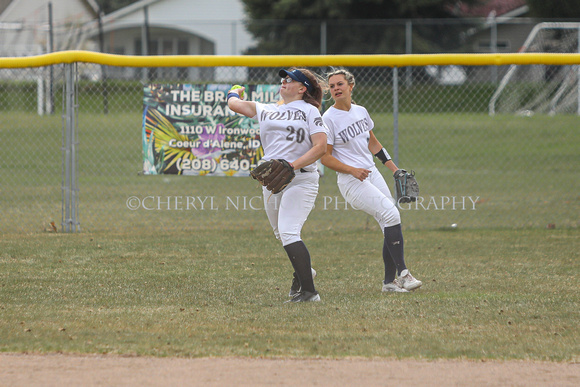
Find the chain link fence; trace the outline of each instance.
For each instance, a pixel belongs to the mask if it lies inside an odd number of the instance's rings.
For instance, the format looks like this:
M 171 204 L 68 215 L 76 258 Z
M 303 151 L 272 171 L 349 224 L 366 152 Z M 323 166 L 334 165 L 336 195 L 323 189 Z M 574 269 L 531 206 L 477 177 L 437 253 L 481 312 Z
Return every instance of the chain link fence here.
M 149 141 L 147 109 L 153 89 L 226 90 L 233 84 L 267 88 L 277 94 L 278 68 L 296 65 L 292 61 L 282 64 L 278 62 L 261 67 L 228 65 L 197 67 L 118 67 L 78 62 L 26 68 L 0 65 L 0 141 L 3 147 L 0 168 L 0 206 L 2 213 L 1 233 L 58 232 L 154 232 L 159 231 L 234 228 L 252 229 L 256 223 L 266 222 L 258 184 L 230 164 L 223 175 L 213 175 L 198 165 L 198 173 L 164 173 L 165 164 L 153 173 L 147 173 Z M 417 202 L 401 206 L 404 226 L 416 229 L 440 229 L 455 223 L 464 228 L 578 227 L 580 166 L 578 119 L 576 106 L 551 114 L 518 114 L 517 110 L 489 113 L 489 103 L 499 84 L 492 77 L 506 75 L 510 66 L 452 64 L 391 67 L 347 66 L 357 79 L 353 100 L 367 108 L 375 122 L 375 133 L 400 167 L 415 171 L 422 193 Z M 335 172 L 324 169 L 311 227 L 335 227 L 356 221 L 367 226 L 373 220 L 347 206 L 337 190 Z M 556 78 L 519 77 L 515 82 L 523 86 L 552 87 L 551 82 L 563 82 Z M 176 138 L 183 140 L 183 121 L 160 114 L 169 123 L 168 132 L 178 128 Z M 215 153 L 202 156 L 217 165 L 227 159 L 226 152 L 214 149 Z M 192 146 L 181 150 L 192 162 L 200 157 Z M 526 75 L 545 70 L 545 65 L 530 65 Z M 331 67 L 305 66 L 322 75 Z M 392 189 L 392 178 L 386 168 L 379 167 Z M 110 74 L 131 74 L 123 79 L 111 78 Z M 322 110 L 328 109 L 333 102 L 327 96 Z M 260 157 L 257 151 L 247 159 Z M 226 105 L 217 101 L 213 108 Z M 199 102 L 190 101 L 193 110 Z

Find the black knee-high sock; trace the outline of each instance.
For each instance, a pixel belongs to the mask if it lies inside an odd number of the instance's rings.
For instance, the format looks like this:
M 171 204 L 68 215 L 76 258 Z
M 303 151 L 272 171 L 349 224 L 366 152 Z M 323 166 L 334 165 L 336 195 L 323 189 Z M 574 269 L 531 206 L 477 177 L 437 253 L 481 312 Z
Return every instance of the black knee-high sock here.
M 396 265 L 397 273 L 400 275 L 402 271 L 406 269 L 404 257 L 404 244 L 402 232 L 401 224 L 384 228 L 384 246 L 386 246 L 395 265 Z
M 313 292 L 315 291 L 311 268 L 311 260 L 309 252 L 302 240 L 298 241 L 285 246 L 284 247 L 301 284 L 301 290 Z
M 384 283 L 388 283 L 393 282 L 396 276 L 397 271 L 395 263 L 391 256 L 385 239 L 383 247 L 383 258 L 385 270 L 385 274 Z

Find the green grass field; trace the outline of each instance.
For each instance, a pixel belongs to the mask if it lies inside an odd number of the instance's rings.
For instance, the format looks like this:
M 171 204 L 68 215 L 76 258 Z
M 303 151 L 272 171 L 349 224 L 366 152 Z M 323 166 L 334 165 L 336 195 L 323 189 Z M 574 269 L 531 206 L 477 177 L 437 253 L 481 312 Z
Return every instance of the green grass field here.
M 190 232 L 157 233 L 51 234 L 7 235 L 0 240 L 0 352 L 132 354 L 139 355 L 193 357 L 224 356 L 330 358 L 358 357 L 407 358 L 524 359 L 556 361 L 578 361 L 579 348 L 578 322 L 580 318 L 578 293 L 580 273 L 578 230 L 502 229 L 441 231 L 405 231 L 407 263 L 415 275 L 425 282 L 423 288 L 408 294 L 381 294 L 382 266 L 380 255 L 383 240 L 377 227 L 322 227 L 318 218 L 308 222 L 303 233 L 318 273 L 316 284 L 323 302 L 306 304 L 284 304 L 291 281 L 291 266 L 263 219 L 249 227 L 221 225 Z
M 137 108 L 125 113 L 80 113 L 78 155 L 81 234 L 61 234 L 61 116 L 46 116 L 41 119 L 29 113 L 4 112 L 0 135 L 4 145 L 0 176 L 2 222 L 0 226 L 0 346 L 2 352 L 116 353 L 160 356 L 349 357 L 516 359 L 579 361 L 579 262 L 580 165 L 578 120 L 577 116 L 491 117 L 484 114 L 408 114 L 400 116 L 400 167 L 416 170 L 424 202 L 401 210 L 408 265 L 425 286 L 409 295 L 388 295 L 380 293 L 382 236 L 372 217 L 345 208 L 332 171 L 323 176 L 316 206 L 302 232 L 319 275 L 315 281 L 324 301 L 314 304 L 284 305 L 291 278 L 291 266 L 271 231 L 259 203 L 260 188 L 249 178 L 198 178 L 179 176 L 141 176 L 140 115 Z M 195 198 L 195 209 L 129 210 L 127 200 L 131 197 Z M 392 153 L 392 115 L 375 113 L 376 134 Z M 465 206 L 453 209 L 447 200 L 465 198 Z M 56 222 L 60 233 L 45 232 L 51 220 Z

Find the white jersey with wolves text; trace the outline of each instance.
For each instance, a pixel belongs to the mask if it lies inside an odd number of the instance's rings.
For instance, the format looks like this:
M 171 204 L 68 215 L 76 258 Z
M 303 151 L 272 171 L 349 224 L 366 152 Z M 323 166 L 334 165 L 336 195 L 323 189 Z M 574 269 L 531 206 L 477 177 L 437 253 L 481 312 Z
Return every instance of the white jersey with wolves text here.
M 312 148 L 312 142 L 310 136 L 316 133 L 327 133 L 318 109 L 312 105 L 302 100 L 297 100 L 284 105 L 255 103 L 257 114 L 255 118 L 259 121 L 261 142 L 264 150 L 264 160 L 283 159 L 292 162 L 299 158 Z M 316 170 L 316 164 L 314 163 L 302 169 L 312 171 Z
M 353 167 L 369 169 L 376 164 L 374 164 L 373 156 L 368 148 L 370 137 L 369 133 L 374 127 L 374 123 L 367 111 L 363 106 L 352 104 L 350 111 L 346 111 L 331 107 L 324 113 L 323 120 L 329 131 L 327 139 L 327 143 L 333 146 L 333 156 L 343 163 Z

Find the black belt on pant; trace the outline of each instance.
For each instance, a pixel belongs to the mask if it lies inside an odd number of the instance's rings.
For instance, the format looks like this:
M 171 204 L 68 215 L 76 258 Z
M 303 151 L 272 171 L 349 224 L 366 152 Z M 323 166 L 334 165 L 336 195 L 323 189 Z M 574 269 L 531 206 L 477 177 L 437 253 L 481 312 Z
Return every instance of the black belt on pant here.
M 302 173 L 306 173 L 313 172 L 315 171 L 310 171 L 303 169 L 305 168 L 300 168 L 300 170 L 298 170 Z

